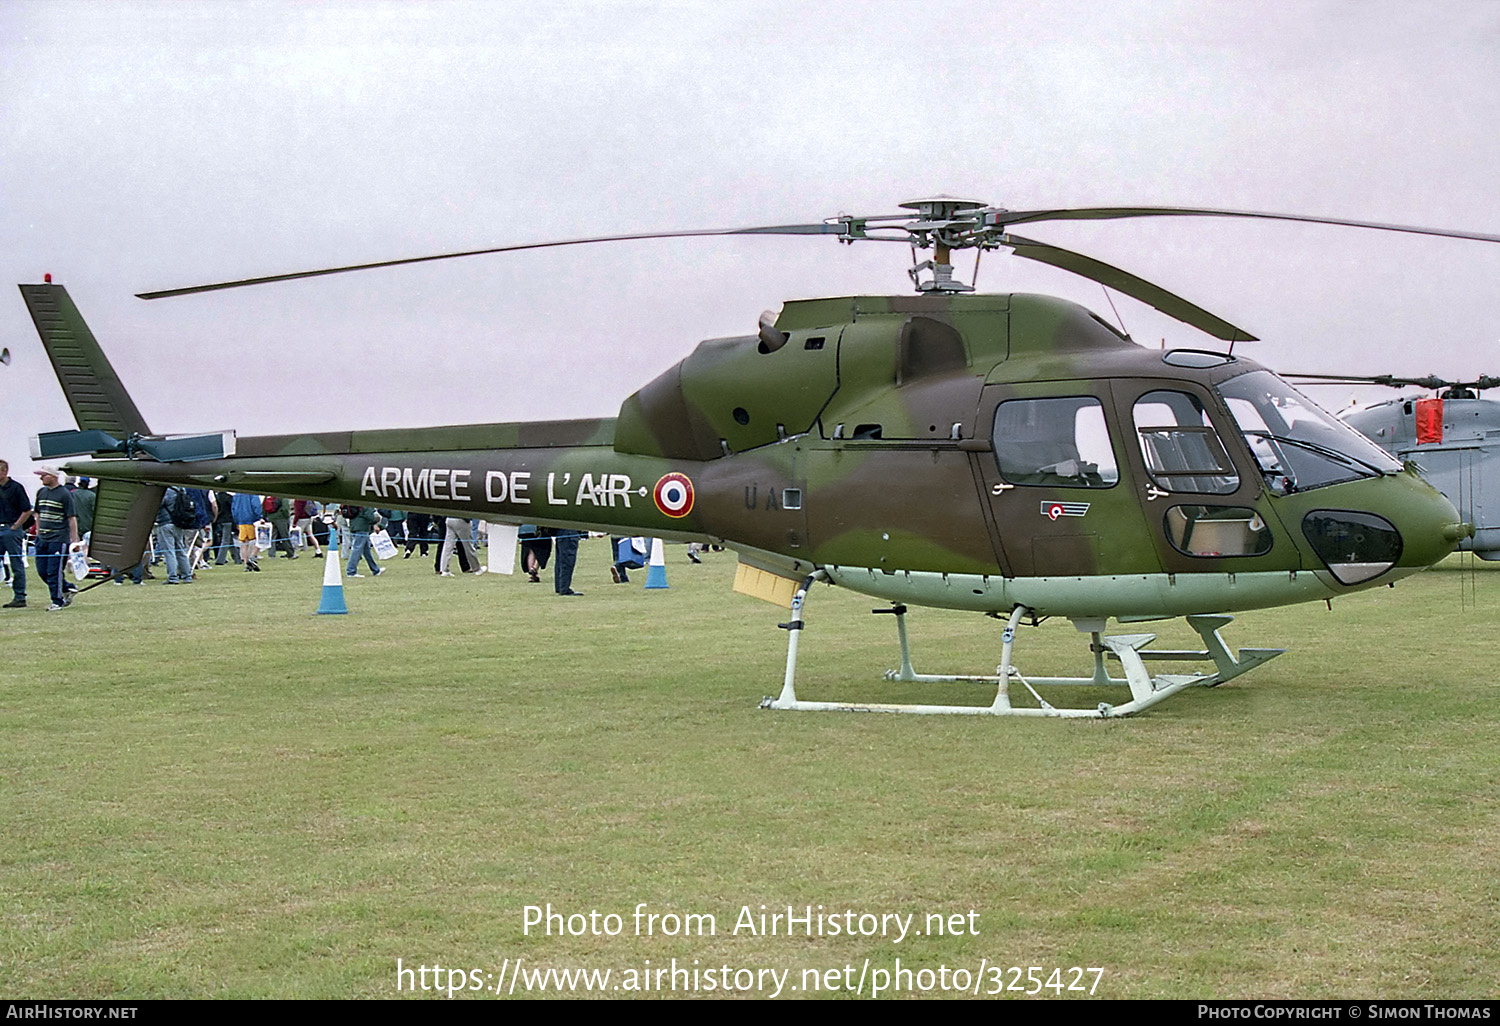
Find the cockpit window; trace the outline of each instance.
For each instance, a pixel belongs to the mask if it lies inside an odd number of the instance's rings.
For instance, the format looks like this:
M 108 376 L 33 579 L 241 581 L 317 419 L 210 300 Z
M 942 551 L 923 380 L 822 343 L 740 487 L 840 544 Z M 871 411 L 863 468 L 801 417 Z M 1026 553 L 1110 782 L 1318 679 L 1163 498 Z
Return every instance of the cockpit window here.
M 996 410 L 992 440 L 1001 475 L 1012 484 L 1083 488 L 1110 487 L 1120 479 L 1100 401 L 1091 397 L 1061 397 L 1057 398 L 1011 400 L 1001 403 Z
M 1199 399 L 1186 392 L 1159 390 L 1142 395 L 1134 405 L 1133 415 L 1146 467 L 1157 486 L 1171 492 L 1210 494 L 1230 494 L 1238 489 L 1239 477 Z
M 1399 472 L 1401 464 L 1349 426 L 1336 419 L 1271 372 L 1259 370 L 1229 380 L 1217 386 L 1256 458 L 1270 490 L 1276 494 L 1312 489 L 1341 482 Z

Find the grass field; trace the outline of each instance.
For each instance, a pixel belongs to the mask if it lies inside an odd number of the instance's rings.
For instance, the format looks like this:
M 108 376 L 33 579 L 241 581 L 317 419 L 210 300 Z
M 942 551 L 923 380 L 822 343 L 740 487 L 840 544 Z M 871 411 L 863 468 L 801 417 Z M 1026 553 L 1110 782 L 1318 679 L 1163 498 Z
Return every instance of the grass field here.
M 63 612 L 7 611 L 0 623 L 0 995 L 12 997 L 397 997 L 397 964 L 499 975 L 509 966 L 612 969 L 612 984 L 650 967 L 790 970 L 783 996 L 807 994 L 805 970 L 867 971 L 962 968 L 982 993 L 1029 967 L 1102 967 L 1095 994 L 1106 997 L 1492 997 L 1500 965 L 1500 742 L 1493 649 L 1500 617 L 1500 566 L 1460 573 L 1456 561 L 1398 585 L 1323 604 L 1245 614 L 1225 632 L 1232 645 L 1289 647 L 1289 654 L 1219 689 L 1190 691 L 1133 720 L 1080 722 L 762 712 L 757 700 L 779 689 L 785 656 L 784 611 L 731 593 L 733 554 L 711 554 L 700 568 L 669 547 L 669 590 L 611 585 L 602 541 L 583 544 L 574 600 L 516 577 L 436 578 L 428 560 L 396 561 L 382 578 L 348 581 L 349 617 L 317 616 L 321 561 L 266 561 L 262 575 L 216 567 L 191 587 L 98 587 Z M 809 600 L 798 685 L 801 698 L 915 699 L 921 691 L 879 681 L 896 656 L 893 624 L 868 599 L 819 586 Z M 960 935 L 767 937 L 732 931 L 743 907 L 864 913 L 963 914 Z M 916 609 L 909 618 L 918 669 L 986 673 L 998 660 L 1000 623 L 973 615 Z M 1022 631 L 1016 663 L 1033 674 L 1084 670 L 1084 638 L 1063 622 Z M 562 913 L 620 914 L 619 936 L 523 935 L 524 908 L 549 904 Z M 714 914 L 715 936 L 636 936 L 632 914 L 640 902 L 648 913 Z M 1194 640 L 1167 624 L 1164 644 Z

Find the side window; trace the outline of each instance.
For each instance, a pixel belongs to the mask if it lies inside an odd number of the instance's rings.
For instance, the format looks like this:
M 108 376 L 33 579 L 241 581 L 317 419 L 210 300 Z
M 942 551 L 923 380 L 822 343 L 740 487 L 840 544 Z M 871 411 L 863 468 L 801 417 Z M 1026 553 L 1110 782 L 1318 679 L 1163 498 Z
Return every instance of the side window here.
M 1186 392 L 1160 390 L 1144 394 L 1134 405 L 1133 416 L 1147 470 L 1157 486 L 1168 491 L 1207 494 L 1228 494 L 1238 490 L 1239 480 L 1237 472 L 1198 398 Z
M 1261 555 L 1271 550 L 1272 535 L 1265 521 L 1252 509 L 1237 507 L 1216 507 L 1201 505 L 1178 505 L 1170 508 L 1165 515 L 1166 534 L 1173 546 L 1185 554 L 1193 556 L 1214 557 Z
M 1009 484 L 1085 488 L 1111 487 L 1120 479 L 1101 403 L 1093 397 L 1063 397 L 1059 398 L 1009 400 L 998 405 L 991 438 L 1001 474 Z

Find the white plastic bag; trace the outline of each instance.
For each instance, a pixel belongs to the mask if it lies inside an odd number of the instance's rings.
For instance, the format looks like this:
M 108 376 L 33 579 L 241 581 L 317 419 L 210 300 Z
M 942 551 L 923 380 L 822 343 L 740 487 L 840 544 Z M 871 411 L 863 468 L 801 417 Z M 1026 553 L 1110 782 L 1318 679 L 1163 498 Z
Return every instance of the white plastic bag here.
M 380 559 L 389 559 L 395 557 L 397 553 L 396 547 L 386 530 L 380 529 L 371 533 L 371 541 L 376 557 Z

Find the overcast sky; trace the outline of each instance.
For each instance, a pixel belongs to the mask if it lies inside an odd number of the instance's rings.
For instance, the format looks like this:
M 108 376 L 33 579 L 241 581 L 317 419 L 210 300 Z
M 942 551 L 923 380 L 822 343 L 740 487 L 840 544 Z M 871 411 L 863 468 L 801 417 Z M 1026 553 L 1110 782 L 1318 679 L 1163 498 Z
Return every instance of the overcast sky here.
M 1302 213 L 1500 233 L 1500 3 L 1263 2 L 511 3 L 32 3 L 0 1 L 0 260 L 7 281 L 65 283 L 154 430 L 269 432 L 613 415 L 622 399 L 709 337 L 753 333 L 758 314 L 796 297 L 908 292 L 906 247 L 798 237 L 627 242 L 477 258 L 144 303 L 134 292 L 229 278 L 510 243 L 611 233 L 796 222 L 895 211 L 900 201 L 945 192 L 1018 209 L 1078 205 L 1184 205 Z M 1315 226 L 1175 220 L 1034 226 L 1025 233 L 1124 266 L 1264 338 L 1248 354 L 1279 370 L 1457 375 L 1500 374 L 1500 245 Z M 27 436 L 74 426 L 18 292 L 1 301 L 0 454 L 30 487 Z M 1101 287 L 1053 269 L 991 253 L 981 267 L 980 290 L 1062 294 L 1115 319 Z M 1124 325 L 1142 343 L 1208 347 L 1215 341 L 1116 295 Z M 1317 393 L 1336 408 L 1349 393 Z

